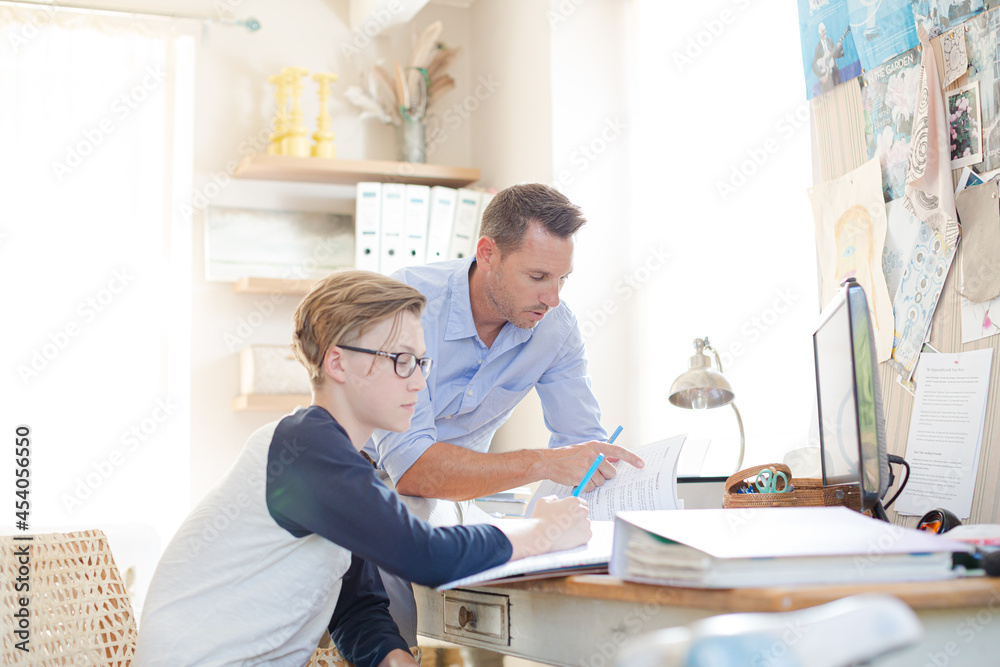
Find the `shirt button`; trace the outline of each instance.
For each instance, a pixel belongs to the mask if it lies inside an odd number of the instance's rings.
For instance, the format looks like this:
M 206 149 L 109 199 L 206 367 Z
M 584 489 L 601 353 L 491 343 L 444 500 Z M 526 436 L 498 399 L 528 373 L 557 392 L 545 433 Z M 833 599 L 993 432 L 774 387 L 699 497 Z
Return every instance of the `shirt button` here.
M 473 395 L 473 390 L 471 389 L 469 390 L 468 391 L 468 395 L 471 396 Z
M 477 364 L 480 365 L 482 364 L 482 360 L 480 358 L 478 361 L 477 359 Z

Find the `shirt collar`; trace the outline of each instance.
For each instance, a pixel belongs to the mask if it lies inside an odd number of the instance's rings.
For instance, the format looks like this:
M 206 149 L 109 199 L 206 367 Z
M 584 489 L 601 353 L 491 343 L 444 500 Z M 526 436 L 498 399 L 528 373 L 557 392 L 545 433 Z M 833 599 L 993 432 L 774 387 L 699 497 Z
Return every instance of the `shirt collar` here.
M 461 265 L 451 276 L 449 282 L 449 310 L 444 339 L 448 341 L 466 338 L 474 338 L 478 336 L 472 314 L 469 278 L 470 268 L 477 258 L 473 257 Z M 521 329 L 508 322 L 504 326 L 491 349 L 499 353 L 525 342 L 531 338 L 534 329 Z
M 449 313 L 444 338 L 446 340 L 456 340 L 471 337 L 475 337 L 477 333 L 472 315 L 469 281 L 469 274 L 472 263 L 476 261 L 474 256 L 467 261 L 462 263 L 449 279 Z

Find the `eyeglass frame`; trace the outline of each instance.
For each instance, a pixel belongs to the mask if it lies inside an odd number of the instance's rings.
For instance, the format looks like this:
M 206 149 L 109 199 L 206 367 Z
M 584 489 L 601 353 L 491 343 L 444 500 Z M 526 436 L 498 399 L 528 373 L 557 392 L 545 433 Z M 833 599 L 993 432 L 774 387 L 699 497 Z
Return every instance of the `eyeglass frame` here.
M 415 370 L 419 367 L 422 375 L 426 380 L 429 375 L 433 363 L 433 359 L 429 357 L 418 357 L 414 354 L 409 352 L 393 353 L 345 345 L 337 345 L 337 347 L 348 350 L 370 354 L 376 356 L 386 357 L 392 359 L 394 363 L 394 372 L 401 378 L 406 379 L 412 376 Z M 398 369 L 399 358 L 404 355 L 408 355 L 414 358 L 415 362 L 413 367 L 408 375 L 403 375 Z

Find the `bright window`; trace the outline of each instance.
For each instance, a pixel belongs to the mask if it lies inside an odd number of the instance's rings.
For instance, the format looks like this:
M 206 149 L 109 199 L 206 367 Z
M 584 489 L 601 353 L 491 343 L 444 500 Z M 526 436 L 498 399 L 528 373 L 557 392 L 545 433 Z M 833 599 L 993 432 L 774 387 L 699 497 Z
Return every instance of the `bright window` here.
M 191 187 L 193 39 L 167 28 L 55 10 L 5 10 L 0 37 L 0 125 L 6 129 L 0 177 L 5 195 L 0 205 L 0 271 L 6 371 L 0 379 L 4 408 L 4 432 L 10 439 L 17 424 L 31 427 L 30 530 L 100 528 L 128 525 L 166 541 L 188 510 L 189 448 L 189 369 L 190 231 L 175 211 Z M 12 458 L 6 455 L 0 464 L 0 478 L 11 480 Z M 0 522 L 10 527 L 10 511 Z

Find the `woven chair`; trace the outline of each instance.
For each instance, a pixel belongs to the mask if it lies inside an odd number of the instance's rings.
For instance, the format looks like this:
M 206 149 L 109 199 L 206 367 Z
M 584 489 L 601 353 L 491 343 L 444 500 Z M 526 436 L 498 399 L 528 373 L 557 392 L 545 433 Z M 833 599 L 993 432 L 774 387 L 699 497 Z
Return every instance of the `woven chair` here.
M 34 535 L 32 540 L 14 540 L 12 536 L 0 536 L 0 609 L 11 610 L 0 616 L 0 663 L 7 665 L 28 664 L 39 667 L 82 665 L 105 667 L 128 667 L 134 654 L 137 637 L 136 623 L 124 582 L 113 559 L 105 534 L 100 529 L 76 532 Z M 21 608 L 19 598 L 27 597 L 30 627 L 29 654 L 17 648 L 13 612 Z M 15 591 L 19 563 L 16 550 L 28 545 L 30 591 Z

